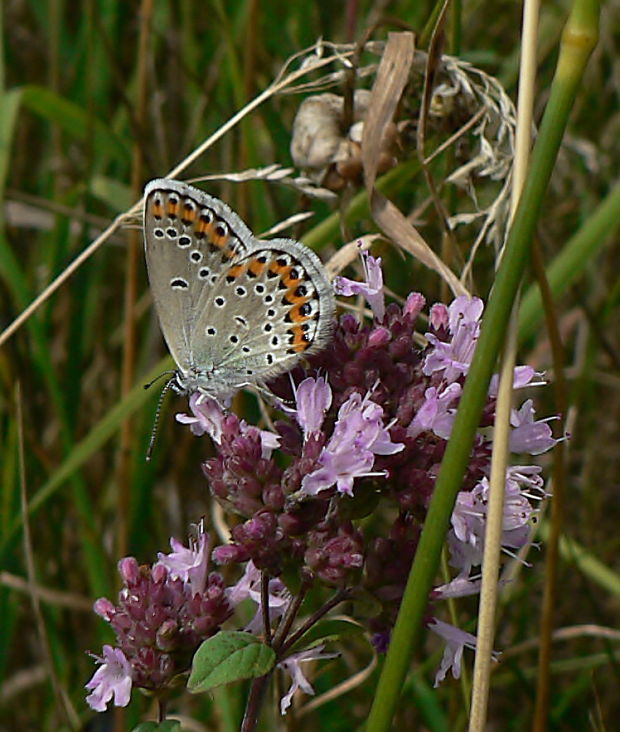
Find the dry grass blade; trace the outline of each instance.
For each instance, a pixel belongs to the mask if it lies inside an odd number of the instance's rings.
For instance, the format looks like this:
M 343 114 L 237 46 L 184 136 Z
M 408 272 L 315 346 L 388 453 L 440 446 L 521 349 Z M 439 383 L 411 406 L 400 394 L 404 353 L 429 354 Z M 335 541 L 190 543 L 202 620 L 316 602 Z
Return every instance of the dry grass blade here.
M 369 193 L 372 214 L 376 222 L 397 245 L 414 256 L 426 266 L 435 271 L 442 277 L 455 294 L 461 294 L 466 291 L 454 274 L 431 249 L 419 233 L 400 211 L 382 194 L 375 187 L 375 183 L 381 144 L 384 132 L 392 120 L 408 79 L 414 56 L 413 37 L 411 33 L 392 33 L 389 37 L 372 91 L 372 98 L 362 140 L 362 154 L 364 166 L 365 183 Z
M 284 77 L 284 71 L 293 59 L 289 60 L 273 83 L 241 109 L 170 171 L 166 174 L 166 178 L 176 178 L 203 154 L 208 149 L 250 113 L 270 98 L 286 89 L 300 78 L 307 74 L 343 58 L 346 54 L 339 52 L 324 58 L 318 55 L 311 57 L 298 69 Z M 99 248 L 128 218 L 132 218 L 142 207 L 144 199 L 140 199 L 129 211 L 115 219 L 106 230 L 75 258 L 71 264 L 38 295 L 0 335 L 0 347 L 4 344 L 59 287 L 96 252 Z

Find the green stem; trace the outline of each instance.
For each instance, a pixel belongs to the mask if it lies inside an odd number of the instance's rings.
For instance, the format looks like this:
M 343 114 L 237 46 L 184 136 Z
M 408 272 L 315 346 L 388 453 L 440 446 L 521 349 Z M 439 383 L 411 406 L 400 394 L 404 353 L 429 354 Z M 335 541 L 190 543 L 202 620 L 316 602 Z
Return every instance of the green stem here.
M 559 254 L 547 267 L 546 275 L 552 295 L 556 299 L 569 289 L 571 285 L 589 271 L 593 260 L 609 241 L 610 236 L 620 223 L 620 184 L 618 182 L 578 231 L 567 243 Z M 532 284 L 524 296 L 520 308 L 519 338 L 521 342 L 527 341 L 537 333 L 544 314 L 540 290 L 538 284 Z
M 418 643 L 429 594 L 435 577 L 456 497 L 470 457 L 473 441 L 488 394 L 488 386 L 505 333 L 514 298 L 530 253 L 530 243 L 571 108 L 588 58 L 597 41 L 598 3 L 590 0 L 575 4 L 564 31 L 556 73 L 538 138 L 533 151 L 531 169 L 523 191 L 481 327 L 480 336 L 468 374 L 452 433 L 437 480 L 389 648 L 367 724 L 368 732 L 387 732 L 394 714 L 414 649 Z

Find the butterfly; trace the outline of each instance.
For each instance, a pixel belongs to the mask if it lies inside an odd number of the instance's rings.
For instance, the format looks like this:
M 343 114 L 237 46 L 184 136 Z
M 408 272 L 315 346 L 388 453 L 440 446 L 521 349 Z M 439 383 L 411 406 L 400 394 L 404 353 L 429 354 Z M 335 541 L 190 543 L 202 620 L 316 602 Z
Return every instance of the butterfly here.
M 293 368 L 301 358 L 322 349 L 329 340 L 335 315 L 335 300 L 332 287 L 318 257 L 300 242 L 284 238 L 265 241 L 257 239 L 242 220 L 224 202 L 188 184 L 168 179 L 156 179 L 145 185 L 144 228 L 145 252 L 150 287 L 164 338 L 178 368 L 169 385 L 180 394 L 201 393 L 223 403 L 240 388 L 251 385 L 257 386 Z

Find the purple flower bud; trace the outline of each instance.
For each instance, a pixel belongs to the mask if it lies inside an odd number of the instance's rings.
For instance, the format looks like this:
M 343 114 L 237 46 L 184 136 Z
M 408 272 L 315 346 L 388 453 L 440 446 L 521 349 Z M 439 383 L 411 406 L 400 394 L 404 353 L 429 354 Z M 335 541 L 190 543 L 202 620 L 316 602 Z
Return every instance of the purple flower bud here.
M 431 307 L 429 320 L 431 328 L 435 331 L 439 331 L 443 328 L 447 328 L 449 319 L 448 309 L 443 303 L 436 303 Z
M 413 292 L 408 295 L 403 308 L 403 314 L 407 315 L 413 319 L 417 318 L 420 313 L 426 304 L 426 299 L 419 293 Z
M 391 334 L 388 328 L 381 326 L 373 329 L 369 335 L 368 340 L 368 345 L 373 348 L 379 348 L 385 345 L 389 342 L 391 338 Z
M 127 557 L 120 560 L 118 564 L 118 568 L 122 579 L 127 585 L 132 585 L 138 582 L 140 575 L 140 571 L 138 563 L 134 557 Z
M 96 600 L 93 606 L 94 611 L 101 617 L 105 620 L 109 622 L 111 618 L 115 612 L 115 606 L 106 598 L 103 597 Z

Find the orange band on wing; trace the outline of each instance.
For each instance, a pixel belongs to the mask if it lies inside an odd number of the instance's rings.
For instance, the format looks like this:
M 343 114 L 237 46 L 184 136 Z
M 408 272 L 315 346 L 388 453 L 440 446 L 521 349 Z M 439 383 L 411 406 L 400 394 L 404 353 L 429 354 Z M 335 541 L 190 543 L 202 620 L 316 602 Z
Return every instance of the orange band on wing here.
M 161 204 L 161 199 L 152 199 L 151 211 L 153 216 L 157 219 L 161 219 L 163 215 L 163 208 Z
M 282 265 L 278 264 L 277 260 L 273 260 L 269 265 L 269 272 L 273 275 L 278 275 L 281 280 L 285 281 L 294 265 Z
M 250 261 L 248 267 L 248 271 L 253 275 L 257 277 L 262 273 L 266 266 L 266 262 L 257 260 L 258 259 L 254 259 Z
M 304 314 L 300 311 L 303 306 L 310 298 L 304 298 L 302 302 L 300 302 L 293 307 L 289 310 L 288 315 L 291 321 L 295 323 L 302 323 L 310 319 L 313 316 Z
M 195 221 L 197 216 L 197 212 L 195 208 L 191 204 L 185 203 L 183 207 L 183 213 L 182 220 L 185 225 L 187 225 Z
M 168 198 L 167 205 L 167 214 L 170 218 L 174 218 L 178 215 L 179 205 L 179 201 L 177 200 L 173 202 Z
M 226 275 L 227 277 L 236 278 L 243 274 L 246 268 L 246 264 L 238 264 L 231 267 Z
M 309 347 L 310 343 L 306 334 L 300 326 L 295 326 L 290 329 L 293 334 L 292 348 L 295 352 L 300 353 L 304 351 Z

